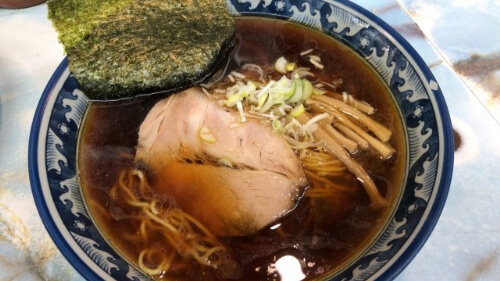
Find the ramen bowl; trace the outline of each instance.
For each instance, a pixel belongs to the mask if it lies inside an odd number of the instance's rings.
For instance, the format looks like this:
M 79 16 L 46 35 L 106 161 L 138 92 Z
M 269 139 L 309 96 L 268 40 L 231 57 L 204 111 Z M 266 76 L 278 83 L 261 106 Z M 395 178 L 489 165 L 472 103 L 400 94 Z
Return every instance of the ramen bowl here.
M 405 268 L 423 245 L 437 222 L 445 202 L 452 174 L 453 156 L 453 143 L 450 119 L 444 99 L 436 80 L 424 62 L 406 40 L 389 26 L 367 11 L 347 1 L 254 1 L 228 0 L 227 5 L 230 13 L 235 16 L 264 17 L 294 22 L 316 30 L 329 36 L 354 52 L 375 71 L 386 86 L 398 110 L 397 114 L 402 122 L 406 150 L 399 153 L 406 155 L 402 187 L 397 194 L 387 219 L 381 224 L 375 237 L 340 267 L 321 276 L 320 279 L 339 280 L 392 279 Z M 110 242 L 104 237 L 90 214 L 82 193 L 77 160 L 80 134 L 84 124 L 89 101 L 68 69 L 68 61 L 64 59 L 46 86 L 35 114 L 29 144 L 29 167 L 32 190 L 38 210 L 48 232 L 62 253 L 81 275 L 90 280 L 149 280 L 148 276 L 122 256 Z

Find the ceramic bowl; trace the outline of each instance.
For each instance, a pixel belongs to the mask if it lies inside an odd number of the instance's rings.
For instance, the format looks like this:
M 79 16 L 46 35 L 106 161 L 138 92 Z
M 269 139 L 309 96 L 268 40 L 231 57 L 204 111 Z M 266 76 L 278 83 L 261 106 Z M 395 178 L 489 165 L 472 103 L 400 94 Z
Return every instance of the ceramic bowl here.
M 405 184 L 390 218 L 379 236 L 353 261 L 329 278 L 335 280 L 393 279 L 410 262 L 428 238 L 437 221 L 445 202 L 451 180 L 453 160 L 453 141 L 450 120 L 445 102 L 438 83 L 425 63 L 404 38 L 388 25 L 364 9 L 348 1 L 240 0 L 227 0 L 228 9 L 233 15 L 262 16 L 294 21 L 321 31 L 342 42 L 366 60 L 387 84 L 399 108 L 407 138 L 407 171 Z M 47 229 L 58 248 L 81 275 L 88 279 L 146 280 L 146 276 L 128 264 L 102 237 L 91 219 L 81 196 L 76 167 L 76 156 L 78 135 L 88 103 L 87 99 L 68 69 L 67 60 L 63 60 L 48 83 L 36 111 L 29 143 L 29 169 L 33 193 L 38 210 Z

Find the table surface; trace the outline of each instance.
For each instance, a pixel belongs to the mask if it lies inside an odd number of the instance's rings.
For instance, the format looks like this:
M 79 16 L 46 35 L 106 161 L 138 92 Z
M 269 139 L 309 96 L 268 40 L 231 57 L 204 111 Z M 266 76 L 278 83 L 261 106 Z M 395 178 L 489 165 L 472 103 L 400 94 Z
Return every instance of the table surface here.
M 500 169 L 500 150 L 497 143 L 500 138 L 500 12 L 500 1 L 492 0 L 467 1 L 461 0 L 354 0 L 360 5 L 377 15 L 401 33 L 420 54 L 432 70 L 444 94 L 449 109 L 458 146 L 455 152 L 454 173 L 447 202 L 437 225 L 425 245 L 406 269 L 398 276 L 398 280 L 500 280 L 500 210 L 500 185 L 496 174 Z M 30 189 L 27 158 L 29 134 L 34 113 L 44 87 L 64 56 L 56 34 L 47 18 L 46 4 L 17 10 L 0 9 L 0 280 L 81 280 L 82 278 L 62 256 L 48 235 L 37 212 Z

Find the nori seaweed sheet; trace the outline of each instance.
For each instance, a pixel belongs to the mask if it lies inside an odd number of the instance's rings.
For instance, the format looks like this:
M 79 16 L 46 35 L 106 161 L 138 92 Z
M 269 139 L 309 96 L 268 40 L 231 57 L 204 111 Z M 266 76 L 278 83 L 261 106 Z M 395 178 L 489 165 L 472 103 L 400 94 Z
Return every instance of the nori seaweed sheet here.
M 234 36 L 234 22 L 228 12 L 224 0 L 147 0 L 143 1 L 121 0 L 102 1 L 98 0 L 53 0 L 48 3 L 48 15 L 59 34 L 59 39 L 63 45 L 69 61 L 69 68 L 88 97 L 92 99 L 113 99 L 151 92 L 185 87 L 201 81 L 209 75 L 217 60 L 226 54 Z

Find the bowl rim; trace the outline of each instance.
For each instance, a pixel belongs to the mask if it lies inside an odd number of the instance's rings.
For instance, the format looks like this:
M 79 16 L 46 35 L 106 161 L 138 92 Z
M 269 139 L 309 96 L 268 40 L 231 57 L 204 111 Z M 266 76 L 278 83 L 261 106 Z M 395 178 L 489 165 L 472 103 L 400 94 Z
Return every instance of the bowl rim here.
M 399 258 L 392 263 L 387 269 L 376 278 L 382 280 L 393 280 L 408 266 L 422 248 L 427 241 L 435 227 L 439 219 L 445 205 L 452 179 L 454 159 L 454 144 L 452 124 L 448 108 L 446 104 L 445 99 L 440 86 L 431 92 L 433 92 L 434 103 L 439 111 L 435 118 L 440 120 L 442 131 L 439 138 L 443 153 L 443 164 L 437 193 L 432 206 L 419 230 L 408 246 L 403 251 Z M 389 39 L 393 43 L 398 43 L 402 49 L 406 50 L 410 56 L 407 60 L 413 60 L 415 65 L 417 65 L 424 76 L 429 81 L 437 81 L 431 70 L 420 55 L 404 37 L 390 25 L 375 15 L 364 8 L 352 2 L 345 0 L 322 0 L 325 2 L 338 2 L 356 11 L 376 24 L 380 27 L 379 32 L 383 32 L 385 37 Z
M 43 92 L 35 112 L 29 139 L 28 156 L 28 165 L 31 188 L 37 210 L 46 229 L 58 249 L 69 262 L 82 276 L 96 280 L 101 279 L 80 257 L 67 242 L 64 236 L 56 226 L 56 222 L 50 213 L 47 203 L 44 199 L 43 191 L 41 186 L 39 169 L 39 157 L 38 153 L 40 129 L 44 118 L 47 118 L 45 112 L 51 95 L 59 95 L 52 90 L 61 82 L 60 80 L 68 68 L 68 59 L 64 58 L 58 66 L 48 82 Z
M 432 95 L 434 107 L 437 111 L 435 115 L 440 127 L 439 138 L 442 161 L 442 168 L 440 176 L 436 179 L 438 191 L 422 225 L 411 234 L 415 234 L 410 243 L 405 243 L 405 247 L 397 259 L 391 262 L 382 273 L 370 277 L 382 280 L 392 280 L 407 267 L 423 246 L 431 234 L 437 223 L 444 207 L 451 183 L 454 155 L 453 135 L 450 116 L 440 86 L 436 89 L 432 89 Z M 74 251 L 56 225 L 54 219 L 51 215 L 41 187 L 39 168 L 39 137 L 43 119 L 47 117 L 46 109 L 51 95 L 56 95 L 60 94 L 53 92 L 62 77 L 68 69 L 68 59 L 64 58 L 55 71 L 48 82 L 41 96 L 35 112 L 29 137 L 28 154 L 28 165 L 31 189 L 38 212 L 45 227 L 54 242 L 63 255 L 78 272 L 86 278 L 95 279 L 103 279 Z M 423 77 L 429 81 L 436 81 L 435 77 L 423 59 L 405 38 L 387 23 L 357 4 L 343 0 L 317 0 L 320 2 L 340 4 L 369 20 L 378 26 L 377 31 L 381 32 L 392 43 L 409 54 L 408 61 L 412 60 L 422 73 Z

